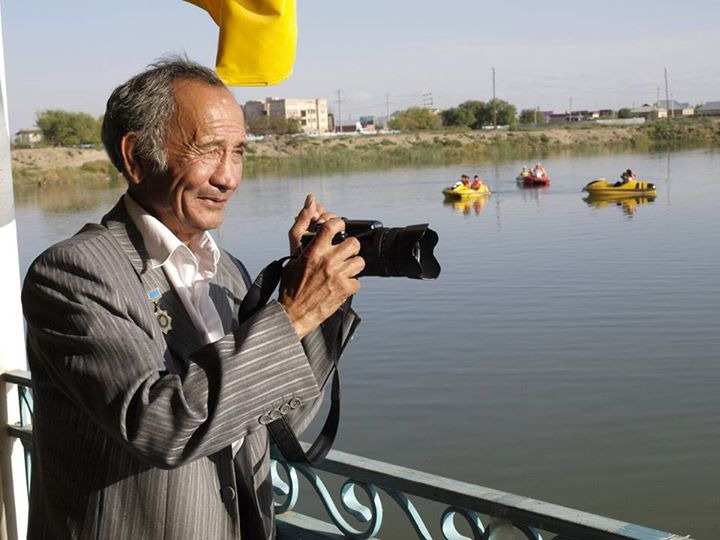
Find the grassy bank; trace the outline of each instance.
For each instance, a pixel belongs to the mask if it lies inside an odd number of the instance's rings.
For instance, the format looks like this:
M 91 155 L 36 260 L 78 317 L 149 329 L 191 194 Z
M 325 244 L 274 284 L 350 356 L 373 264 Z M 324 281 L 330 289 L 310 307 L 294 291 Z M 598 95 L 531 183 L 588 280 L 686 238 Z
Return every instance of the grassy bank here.
M 341 170 L 363 170 L 386 169 L 396 166 L 453 164 L 492 162 L 513 159 L 532 161 L 568 151 L 579 154 L 620 151 L 662 151 L 720 146 L 720 124 L 710 121 L 695 120 L 689 121 L 658 122 L 645 125 L 628 127 L 585 125 L 543 128 L 489 131 L 447 131 L 406 133 L 395 135 L 365 135 L 317 138 L 301 137 L 293 138 L 283 141 L 252 143 L 245 166 L 248 176 L 304 174 L 316 174 Z
M 662 151 L 720 146 L 720 122 L 703 119 L 659 121 L 638 126 L 623 127 L 589 124 L 507 130 L 446 130 L 431 132 L 320 137 L 295 136 L 275 137 L 249 143 L 245 169 L 247 177 L 319 174 L 345 170 L 381 170 L 401 166 L 492 162 L 513 159 L 532 161 L 549 157 L 556 153 L 569 151 L 580 154 L 620 151 Z M 99 150 L 90 151 L 85 162 L 81 151 L 65 149 L 34 149 L 13 151 L 13 173 L 15 186 L 42 186 L 47 184 L 116 182 L 119 176 Z

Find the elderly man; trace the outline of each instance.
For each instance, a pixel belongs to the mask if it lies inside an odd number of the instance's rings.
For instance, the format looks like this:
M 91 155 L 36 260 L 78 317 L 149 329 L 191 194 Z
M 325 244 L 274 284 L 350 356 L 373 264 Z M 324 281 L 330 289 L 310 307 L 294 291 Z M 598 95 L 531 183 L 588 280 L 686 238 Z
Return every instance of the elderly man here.
M 102 134 L 107 153 L 128 182 L 127 192 L 99 224 L 88 224 L 73 237 L 46 250 L 32 265 L 25 280 L 22 297 L 26 320 L 28 357 L 34 385 L 34 437 L 29 538 L 178 539 L 272 538 L 275 534 L 269 468 L 267 419 L 282 416 L 299 431 L 310 422 L 349 327 L 356 322 L 353 310 L 340 309 L 360 286 L 355 276 L 364 268 L 357 240 L 351 237 L 336 245 L 331 241 L 345 224 L 308 196 L 289 232 L 291 254 L 298 255 L 285 267 L 278 300 L 268 302 L 245 321 L 238 321 L 238 307 L 250 286 L 241 263 L 217 247 L 208 231 L 220 227 L 227 204 L 241 181 L 245 140 L 243 110 L 214 72 L 183 58 L 169 58 L 155 64 L 116 89 L 108 100 Z M 324 224 L 312 243 L 300 253 L 300 237 L 319 223 Z

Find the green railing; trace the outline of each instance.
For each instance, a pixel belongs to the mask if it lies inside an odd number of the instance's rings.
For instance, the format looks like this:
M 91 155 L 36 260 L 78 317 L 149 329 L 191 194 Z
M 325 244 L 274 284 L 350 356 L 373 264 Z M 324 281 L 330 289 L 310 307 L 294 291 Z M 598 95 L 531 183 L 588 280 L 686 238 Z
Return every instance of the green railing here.
M 442 538 L 448 540 L 493 540 L 526 538 L 530 540 L 693 540 L 688 536 L 682 536 L 472 484 L 458 481 L 338 451 L 332 451 L 319 466 L 311 467 L 288 463 L 273 451 L 272 470 L 279 538 L 283 539 L 378 538 L 407 538 L 413 536 L 423 539 Z M 26 457 L 26 477 L 29 481 L 32 446 L 32 397 L 30 373 L 25 371 L 9 371 L 2 375 L 5 383 L 18 385 L 21 423 L 7 426 L 9 435 L 22 440 Z M 300 503 L 312 508 L 315 517 L 295 510 Z

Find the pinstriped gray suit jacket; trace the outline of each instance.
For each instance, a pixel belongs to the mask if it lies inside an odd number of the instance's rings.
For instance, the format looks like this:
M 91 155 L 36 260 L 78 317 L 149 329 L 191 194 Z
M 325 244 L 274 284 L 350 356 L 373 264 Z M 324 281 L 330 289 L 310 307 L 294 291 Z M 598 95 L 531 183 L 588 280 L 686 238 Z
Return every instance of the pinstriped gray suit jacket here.
M 22 298 L 27 325 L 28 359 L 34 386 L 34 436 L 29 538 L 158 539 L 183 540 L 241 538 L 256 539 L 274 537 L 267 430 L 258 420 L 266 414 L 284 414 L 302 431 L 316 411 L 322 388 L 333 367 L 339 340 L 322 337 L 340 325 L 339 313 L 300 343 L 280 305 L 273 301 L 240 326 L 235 315 L 247 288 L 234 260 L 224 252 L 210 292 L 228 334 L 216 343 L 203 346 L 179 298 L 160 269 L 150 269 L 142 240 L 120 202 L 103 220 L 103 226 L 87 226 L 73 237 L 48 249 L 33 263 L 25 279 Z M 163 335 L 147 293 L 155 288 L 163 294 L 158 304 L 172 316 L 172 329 Z M 231 443 L 244 436 L 244 444 L 233 458 Z M 352 311 L 345 316 L 345 329 L 356 315 Z

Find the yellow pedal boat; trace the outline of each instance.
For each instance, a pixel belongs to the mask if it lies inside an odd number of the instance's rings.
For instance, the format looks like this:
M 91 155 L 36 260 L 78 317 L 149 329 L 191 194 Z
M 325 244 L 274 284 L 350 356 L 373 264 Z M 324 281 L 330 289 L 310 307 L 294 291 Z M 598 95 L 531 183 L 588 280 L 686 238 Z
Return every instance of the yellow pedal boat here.
M 464 199 L 481 196 L 489 195 L 492 193 L 489 187 L 485 184 L 481 184 L 478 189 L 475 189 L 465 186 L 459 182 L 453 186 L 445 188 L 442 191 L 446 199 L 453 200 Z
M 633 180 L 623 183 L 613 183 L 609 182 L 604 178 L 600 178 L 589 183 L 582 189 L 593 196 L 629 196 L 637 194 L 652 195 L 656 195 L 656 187 L 654 183 L 643 181 Z

